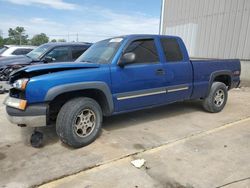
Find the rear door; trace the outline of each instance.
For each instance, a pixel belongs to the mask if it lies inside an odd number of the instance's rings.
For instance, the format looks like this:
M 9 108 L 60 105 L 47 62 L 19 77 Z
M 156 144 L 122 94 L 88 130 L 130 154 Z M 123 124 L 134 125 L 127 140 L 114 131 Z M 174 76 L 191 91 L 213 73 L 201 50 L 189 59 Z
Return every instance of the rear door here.
M 131 41 L 125 49 L 123 54 L 130 52 L 135 53 L 136 59 L 134 63 L 121 67 L 117 65 L 111 67 L 112 87 L 114 95 L 115 111 L 119 112 L 129 110 L 133 110 L 147 106 L 153 105 L 161 103 L 164 99 L 166 92 L 165 88 L 162 88 L 164 84 L 164 75 L 162 63 L 160 61 L 158 50 L 157 50 L 154 38 L 150 38 L 146 39 L 139 39 Z
M 173 102 L 183 100 L 190 98 L 192 90 L 193 76 L 193 74 L 192 65 L 190 61 L 187 53 L 184 44 L 181 39 L 174 37 L 161 37 L 158 42 L 159 42 L 162 49 L 163 68 L 165 72 L 165 77 L 164 84 L 166 87 L 167 93 L 166 98 L 165 98 L 167 103 L 169 102 Z

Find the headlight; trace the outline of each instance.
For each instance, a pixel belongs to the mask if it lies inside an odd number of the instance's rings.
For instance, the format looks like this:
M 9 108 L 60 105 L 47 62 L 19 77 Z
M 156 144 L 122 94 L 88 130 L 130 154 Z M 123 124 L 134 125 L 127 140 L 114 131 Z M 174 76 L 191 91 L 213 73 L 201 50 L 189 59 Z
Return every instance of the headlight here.
M 7 97 L 4 102 L 4 104 L 10 107 L 17 108 L 15 109 L 25 110 L 25 109 L 27 105 L 27 101 L 25 100 L 15 98 L 9 97 Z
M 28 79 L 24 78 L 26 79 L 20 79 L 15 81 L 12 86 L 13 86 L 13 88 L 21 90 L 25 90 L 28 82 L 30 80 Z

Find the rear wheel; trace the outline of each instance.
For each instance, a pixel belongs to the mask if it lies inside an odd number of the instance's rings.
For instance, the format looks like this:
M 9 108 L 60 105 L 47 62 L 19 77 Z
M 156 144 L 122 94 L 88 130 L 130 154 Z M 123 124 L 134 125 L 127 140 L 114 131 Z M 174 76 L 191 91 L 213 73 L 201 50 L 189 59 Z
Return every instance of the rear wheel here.
M 89 144 L 95 140 L 100 132 L 102 123 L 102 111 L 99 105 L 94 99 L 88 98 L 82 97 L 84 98 L 76 98 L 71 100 L 64 104 L 59 113 L 57 117 L 56 126 L 56 130 L 58 135 L 63 142 L 73 147 L 77 148 L 85 146 Z
M 228 96 L 228 93 L 227 88 L 225 84 L 220 82 L 214 82 L 211 87 L 209 94 L 203 101 L 203 106 L 206 111 L 214 113 L 219 112 L 223 109 L 226 104 Z

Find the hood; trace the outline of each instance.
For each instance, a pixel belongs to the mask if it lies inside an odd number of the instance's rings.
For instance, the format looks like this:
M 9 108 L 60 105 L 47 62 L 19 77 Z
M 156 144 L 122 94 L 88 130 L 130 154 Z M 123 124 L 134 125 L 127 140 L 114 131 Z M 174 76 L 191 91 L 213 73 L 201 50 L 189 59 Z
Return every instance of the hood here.
M 20 71 L 24 71 L 28 73 L 30 72 L 39 71 L 49 70 L 53 72 L 56 70 L 69 70 L 74 69 L 91 68 L 96 68 L 100 66 L 101 65 L 93 63 L 79 62 L 63 62 L 61 63 L 55 63 L 47 64 L 37 65 L 25 67 L 21 69 L 20 70 Z
M 22 55 L 17 55 L 19 56 L 2 57 L 0 59 L 0 67 L 3 66 L 14 64 L 28 64 L 32 62 L 32 59 L 26 56 Z
M 81 62 L 69 62 L 65 63 L 56 63 L 37 65 L 29 66 L 22 68 L 11 74 L 10 82 L 11 82 L 17 79 L 26 77 L 27 78 L 28 78 L 45 74 L 62 71 L 78 69 L 96 68 L 100 67 L 100 64 L 91 63 Z

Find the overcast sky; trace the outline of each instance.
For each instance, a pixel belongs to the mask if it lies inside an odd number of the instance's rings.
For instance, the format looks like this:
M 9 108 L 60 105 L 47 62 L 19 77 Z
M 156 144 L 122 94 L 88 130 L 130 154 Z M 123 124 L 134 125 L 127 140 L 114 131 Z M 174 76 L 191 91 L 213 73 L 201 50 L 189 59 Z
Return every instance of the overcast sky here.
M 78 33 L 79 41 L 83 41 L 94 42 L 108 37 L 126 34 L 139 33 L 158 33 L 159 28 L 160 14 L 161 0 L 0 0 L 0 6 L 1 10 L 0 15 L 0 31 L 1 29 L 5 38 L 10 27 L 22 26 L 26 29 L 26 33 L 30 36 L 43 32 L 47 34 L 50 38 L 65 38 L 66 40 L 75 41 Z

